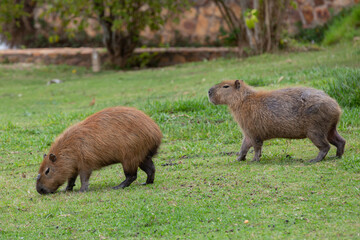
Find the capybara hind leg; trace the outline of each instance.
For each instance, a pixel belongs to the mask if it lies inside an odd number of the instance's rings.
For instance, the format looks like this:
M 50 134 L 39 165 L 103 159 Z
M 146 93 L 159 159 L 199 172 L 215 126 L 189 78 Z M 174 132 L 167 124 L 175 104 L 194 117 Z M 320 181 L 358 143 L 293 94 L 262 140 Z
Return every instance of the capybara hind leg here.
M 317 133 L 310 133 L 308 137 L 320 151 L 315 159 L 310 160 L 310 162 L 318 162 L 324 159 L 328 152 L 330 148 L 330 146 L 327 140 L 323 134 Z
M 65 190 L 66 191 L 72 191 L 74 186 L 75 186 L 75 182 L 77 178 L 77 174 L 72 177 L 68 179 L 68 184 Z
M 251 140 L 247 137 L 245 136 L 242 143 L 240 151 L 238 154 L 240 156 L 236 159 L 239 161 L 245 161 L 247 153 L 252 146 Z
M 344 138 L 337 132 L 336 128 L 333 128 L 329 133 L 327 138 L 330 143 L 335 146 L 336 146 L 337 150 L 336 155 L 337 157 L 341 157 L 343 155 L 346 142 Z
M 252 161 L 255 162 L 261 161 L 260 160 L 260 158 L 262 154 L 262 149 L 263 141 L 259 140 L 257 140 L 253 143 L 254 147 L 254 151 L 255 153 Z
M 125 176 L 126 178 L 122 183 L 117 186 L 113 187 L 113 189 L 116 189 L 128 187 L 132 182 L 136 180 L 137 176 L 137 172 L 135 170 L 135 173 L 133 173 L 125 172 Z
M 80 192 L 84 192 L 88 190 L 89 183 L 89 179 L 91 175 L 92 172 L 90 171 L 80 171 L 80 172 L 79 176 L 80 174 L 81 185 Z
M 146 184 L 152 184 L 154 182 L 155 172 L 155 168 L 154 164 L 152 160 L 153 159 L 149 157 L 145 157 L 147 158 L 141 163 L 139 167 L 147 174 L 147 177 Z

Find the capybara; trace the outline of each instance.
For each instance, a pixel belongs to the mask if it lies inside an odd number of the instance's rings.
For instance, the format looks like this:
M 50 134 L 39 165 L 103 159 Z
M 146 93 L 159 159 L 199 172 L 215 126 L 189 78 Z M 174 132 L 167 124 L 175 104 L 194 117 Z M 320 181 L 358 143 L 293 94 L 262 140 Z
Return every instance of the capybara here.
M 316 158 L 310 161 L 315 162 L 321 161 L 327 154 L 330 148 L 329 142 L 338 148 L 336 154 L 339 158 L 344 154 L 345 140 L 339 134 L 336 129 L 337 124 L 340 118 L 341 110 L 337 102 L 322 91 L 311 88 L 299 87 L 282 89 L 271 91 L 257 91 L 245 83 L 241 80 L 228 80 L 220 83 L 212 87 L 208 92 L 209 101 L 215 105 L 219 104 L 228 105 L 230 111 L 242 130 L 244 137 L 237 161 L 245 160 L 248 151 L 252 146 L 254 149 L 254 156 L 253 161 L 258 161 L 260 160 L 263 141 L 274 138 L 281 138 L 298 139 L 309 138 L 320 151 Z
M 75 181 L 78 175 L 80 175 L 81 185 L 80 192 L 88 190 L 89 180 L 92 171 L 112 164 L 121 163 L 125 174 L 126 179 L 113 189 L 124 188 L 130 185 L 137 177 L 137 171 L 139 166 L 147 175 L 146 184 L 154 183 L 155 167 L 151 158 L 156 154 L 161 143 L 162 135 L 161 131 L 156 123 L 148 116 L 142 112 L 136 109 L 128 107 L 112 107 L 107 108 L 88 117 L 84 120 L 65 130 L 61 135 L 56 138 L 55 142 L 51 145 L 49 153 L 45 154 L 39 170 L 36 186 L 37 191 L 42 194 L 54 193 L 65 181 L 69 181 L 65 190 L 71 191 L 75 185 Z

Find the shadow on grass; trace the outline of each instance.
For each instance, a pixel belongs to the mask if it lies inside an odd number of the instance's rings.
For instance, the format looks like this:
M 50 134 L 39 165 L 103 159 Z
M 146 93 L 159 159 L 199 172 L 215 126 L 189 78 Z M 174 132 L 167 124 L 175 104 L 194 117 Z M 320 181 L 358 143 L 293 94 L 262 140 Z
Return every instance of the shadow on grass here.
M 247 156 L 246 160 L 242 161 L 240 161 L 236 160 L 237 156 L 237 152 L 220 152 L 215 155 L 221 157 L 224 157 L 229 156 L 234 158 L 229 162 L 237 163 L 241 164 L 242 163 L 249 165 L 305 165 L 305 166 L 317 164 L 318 162 L 310 162 L 313 158 L 306 159 L 300 158 L 295 158 L 288 154 L 283 156 L 281 156 L 271 157 L 267 155 L 263 155 L 260 160 L 261 161 L 256 162 L 252 161 L 252 157 L 248 156 Z M 319 162 L 321 162 L 331 162 L 336 161 L 341 159 L 335 156 L 327 156 L 326 158 Z M 198 155 L 196 156 L 193 157 L 202 157 Z M 250 151 L 250 154 L 254 152 Z
M 305 166 L 316 165 L 317 163 L 324 162 L 332 162 L 338 160 L 339 160 L 339 158 L 335 156 L 325 157 L 322 161 L 318 162 L 310 162 L 313 158 L 306 159 L 300 158 L 295 158 L 289 155 L 284 156 L 286 157 L 278 158 L 270 158 L 265 156 L 261 158 L 259 162 L 253 162 L 250 160 L 245 161 L 249 164 L 260 165 L 289 165 L 287 166 L 294 165 L 301 165 Z

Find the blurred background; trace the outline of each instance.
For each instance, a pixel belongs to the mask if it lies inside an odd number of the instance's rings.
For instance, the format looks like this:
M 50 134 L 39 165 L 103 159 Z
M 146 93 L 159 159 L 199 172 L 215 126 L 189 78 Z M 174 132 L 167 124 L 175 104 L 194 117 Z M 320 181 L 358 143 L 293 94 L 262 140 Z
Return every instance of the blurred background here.
M 107 66 L 123 68 L 130 67 L 153 67 L 232 55 L 243 57 L 280 50 L 301 51 L 329 45 L 344 41 L 358 41 L 357 37 L 360 36 L 360 13 L 359 0 L 218 0 L 152 1 L 148 0 L 122 1 L 97 0 L 93 1 L 77 0 L 2 0 L 0 7 L 0 49 L 60 48 L 65 47 L 77 48 L 81 47 L 100 48 L 105 49 L 100 54 L 103 62 L 108 62 Z M 151 47 L 161 48 L 184 47 L 190 48 L 213 47 L 234 47 L 235 49 L 225 49 L 220 53 L 213 50 L 197 50 L 197 54 L 176 50 L 176 56 L 163 53 L 171 50 L 147 50 Z M 46 59 L 25 59 L 10 57 L 5 58 L 3 53 L 0 62 L 28 61 L 47 63 Z M 78 63 L 74 61 L 59 60 L 71 65 L 88 65 L 91 63 Z M 54 59 L 51 63 L 58 63 Z

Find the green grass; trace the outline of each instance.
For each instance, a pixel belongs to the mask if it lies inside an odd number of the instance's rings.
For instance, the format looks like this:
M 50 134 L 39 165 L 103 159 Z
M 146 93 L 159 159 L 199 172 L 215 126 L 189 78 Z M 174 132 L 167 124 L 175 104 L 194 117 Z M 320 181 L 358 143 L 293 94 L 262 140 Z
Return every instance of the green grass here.
M 83 68 L 60 66 L 26 66 L 0 65 L 0 239 L 159 239 L 251 239 L 360 239 L 360 107 L 339 101 L 343 107 L 343 113 L 338 132 L 348 141 L 343 159 L 334 159 L 336 149 L 332 147 L 326 159 L 318 164 L 308 164 L 309 160 L 316 156 L 318 149 L 308 140 L 292 140 L 276 139 L 265 142 L 260 163 L 237 162 L 234 153 L 240 149 L 242 135 L 225 106 L 214 106 L 208 103 L 206 95 L 209 88 L 223 79 L 242 79 L 262 90 L 301 85 L 327 89 L 327 85 L 339 76 L 358 76 L 360 51 L 349 45 L 340 45 L 317 52 L 272 55 L 268 54 L 243 60 L 231 59 L 181 65 L 159 69 L 120 72 L 108 71 L 94 74 Z M 155 160 L 156 170 L 155 184 L 146 186 L 139 185 L 147 179 L 145 174 L 139 170 L 138 179 L 130 187 L 123 190 L 111 190 L 112 186 L 119 184 L 124 178 L 121 165 L 114 165 L 95 172 L 90 179 L 89 193 L 78 193 L 80 182 L 76 182 L 75 191 L 70 193 L 63 192 L 64 185 L 56 194 L 41 196 L 35 190 L 35 178 L 43 155 L 57 135 L 69 126 L 106 107 L 117 105 L 133 106 L 146 112 L 158 123 L 164 134 L 163 144 Z M 65 83 L 45 85 L 52 78 L 60 78 Z M 347 98 L 347 91 L 341 89 L 342 93 L 336 98 Z M 88 105 L 95 96 L 96 103 L 93 107 Z
M 351 8 L 351 12 L 348 15 L 338 19 L 333 23 L 330 25 L 329 29 L 325 31 L 324 38 L 322 42 L 325 45 L 329 45 L 333 44 L 338 43 L 341 41 L 352 41 L 354 37 L 359 36 L 360 36 L 360 4 L 357 5 Z

